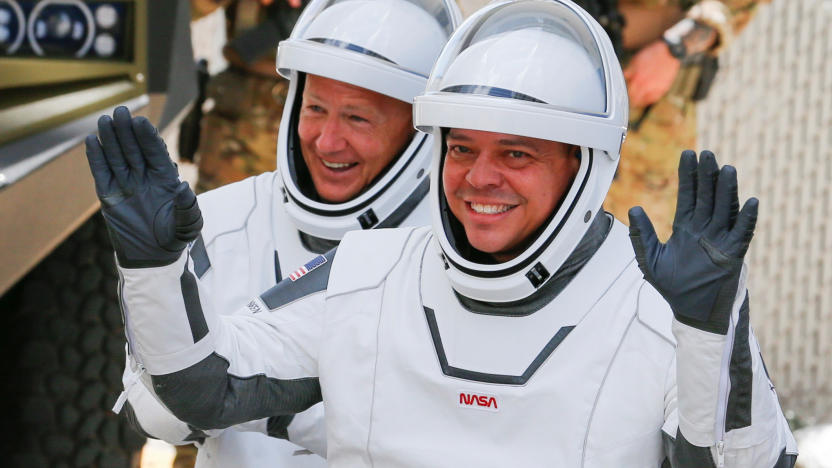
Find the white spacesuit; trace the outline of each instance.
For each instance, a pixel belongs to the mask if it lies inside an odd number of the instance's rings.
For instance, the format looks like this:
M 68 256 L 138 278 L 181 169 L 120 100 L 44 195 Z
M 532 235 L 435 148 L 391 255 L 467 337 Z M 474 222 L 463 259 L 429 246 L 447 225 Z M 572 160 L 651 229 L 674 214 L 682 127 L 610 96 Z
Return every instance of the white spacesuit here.
M 430 224 L 430 217 L 427 205 L 428 177 L 432 136 L 416 133 L 386 171 L 359 195 L 344 203 L 328 203 L 318 200 L 308 179 L 303 179 L 304 162 L 299 152 L 297 125 L 305 74 L 309 73 L 353 84 L 410 103 L 424 88 L 429 70 L 461 16 L 454 2 L 441 0 L 376 2 L 361 0 L 331 2 L 323 0 L 310 3 L 288 40 L 280 44 L 276 67 L 291 82 L 280 130 L 277 158 L 280 169 L 202 194 L 198 199 L 206 223 L 191 253 L 202 288 L 219 310 L 232 311 L 252 296 L 270 288 L 298 266 L 331 249 L 348 230 Z M 231 430 L 200 431 L 174 418 L 139 382 L 142 369 L 129 355 L 124 377 L 125 391 L 117 408 L 126 401 L 128 416 L 142 433 L 174 443 L 201 442 L 196 467 L 324 466 L 324 460 L 278 438 L 286 438 L 317 454 L 326 454 L 321 404 L 295 417 L 278 416 L 236 426 Z
M 690 300 L 710 285 L 686 283 L 669 289 L 644 260 L 645 230 L 627 229 L 600 209 L 614 173 L 627 122 L 627 100 L 623 76 L 602 27 L 568 0 L 493 3 L 467 20 L 454 34 L 437 61 L 424 95 L 416 98 L 414 124 L 434 136 L 430 199 L 433 227 L 350 232 L 336 249 L 305 264 L 295 275 L 245 304 L 240 315 L 218 315 L 201 289 L 184 286 L 195 275 L 195 262 L 185 252 L 172 264 L 148 268 L 120 268 L 128 334 L 136 358 L 147 369 L 155 393 L 182 419 L 202 428 L 224 427 L 269 415 L 300 412 L 322 400 L 326 406 L 327 462 L 334 467 L 510 466 L 619 467 L 792 467 L 797 451 L 748 323 L 748 302 L 740 253 L 733 284 L 700 302 Z M 477 255 L 448 204 L 443 175 L 446 154 L 441 132 L 459 128 L 562 142 L 580 148 L 578 172 L 552 213 L 534 232 L 521 252 L 504 262 Z M 680 241 L 667 251 L 691 248 L 690 269 L 717 250 L 705 236 L 691 242 Z M 716 303 L 697 323 L 683 306 Z M 701 171 L 697 207 L 705 207 L 709 184 Z M 715 204 L 713 219 L 730 204 Z M 744 224 L 744 207 L 735 225 Z

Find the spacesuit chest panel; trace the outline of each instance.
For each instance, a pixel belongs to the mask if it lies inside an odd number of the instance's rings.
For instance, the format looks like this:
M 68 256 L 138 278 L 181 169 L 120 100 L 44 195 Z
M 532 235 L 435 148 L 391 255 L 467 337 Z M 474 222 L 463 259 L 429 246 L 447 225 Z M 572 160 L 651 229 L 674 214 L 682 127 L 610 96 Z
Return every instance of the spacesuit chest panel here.
M 571 281 L 554 299 L 539 310 L 525 316 L 480 314 L 467 310 L 457 301 L 446 275 L 442 274 L 442 262 L 436 255 L 426 255 L 420 286 L 426 318 L 437 356 L 443 362 L 444 374 L 468 380 L 515 385 L 523 385 L 532 378 L 536 370 L 567 341 L 575 341 L 568 338 L 589 314 L 615 316 L 621 313 L 614 305 L 621 301 L 620 295 L 627 294 L 627 290 L 615 287 L 628 268 L 635 264 L 633 256 L 619 253 L 631 251 L 627 238 L 621 235 L 616 226 L 598 250 Z M 603 327 L 612 334 L 615 344 L 623 331 Z M 612 323 L 615 318 L 604 318 Z
M 527 317 L 478 315 L 463 309 L 454 296 L 430 239 L 419 245 L 421 259 L 412 254 L 398 264 L 379 288 L 356 292 L 350 300 L 363 304 L 361 310 L 338 322 L 339 330 L 359 320 L 365 323 L 349 333 L 353 347 L 340 346 L 341 368 L 350 365 L 349 373 L 343 371 L 337 384 L 321 373 L 327 406 L 331 466 L 553 466 L 573 467 L 586 466 L 585 447 L 595 445 L 588 438 L 599 400 L 606 399 L 604 421 L 617 421 L 622 431 L 648 432 L 661 426 L 661 414 L 644 424 L 618 417 L 616 408 L 627 400 L 611 392 L 601 393 L 616 355 L 636 315 L 637 285 L 641 280 L 630 251 L 625 234 L 600 250 L 618 250 L 618 254 L 604 258 L 601 265 L 588 265 L 561 296 L 547 307 Z M 509 385 L 445 374 L 431 327 L 439 331 L 448 364 L 481 374 L 522 375 L 561 328 L 574 327 L 523 385 Z M 645 459 L 641 455 L 617 466 L 642 467 Z M 435 326 L 429 321 L 425 308 L 434 310 Z M 653 437 L 649 442 L 652 448 L 660 438 Z M 572 287 L 585 280 L 587 287 Z M 638 443 L 632 453 L 642 453 Z
M 200 206 L 204 214 L 206 227 L 203 231 L 205 246 L 212 267 L 200 278 L 220 311 L 236 311 L 251 298 L 276 285 L 278 274 L 281 278 L 317 255 L 303 247 L 297 231 L 274 192 L 274 173 L 268 173 L 217 189 L 217 196 L 200 197 Z M 210 191 L 205 195 L 215 195 Z

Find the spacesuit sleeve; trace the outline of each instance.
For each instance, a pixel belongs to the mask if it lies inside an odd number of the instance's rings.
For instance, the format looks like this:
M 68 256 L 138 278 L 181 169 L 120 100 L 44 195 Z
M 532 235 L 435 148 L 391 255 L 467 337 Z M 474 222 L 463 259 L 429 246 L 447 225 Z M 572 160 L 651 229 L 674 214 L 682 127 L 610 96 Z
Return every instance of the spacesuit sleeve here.
M 200 430 L 176 418 L 156 397 L 143 381 L 144 373 L 128 354 L 123 380 L 124 390 L 113 410 L 126 418 L 135 431 L 146 437 L 163 440 L 173 445 L 179 445 L 202 442 L 208 438 L 218 436 L 226 430 L 233 430 L 243 432 L 257 432 L 269 436 L 288 440 L 322 457 L 326 457 L 326 439 L 323 407 L 319 404 L 297 415 L 275 416 L 236 425 L 226 429 Z
M 695 467 L 790 468 L 794 466 L 797 455 L 797 447 L 780 407 L 776 393 L 765 368 L 759 346 L 749 324 L 748 296 L 743 272 L 740 280 L 739 291 L 735 299 L 729 331 L 724 335 L 703 331 L 674 320 L 672 327 L 677 343 L 673 368 L 668 374 L 665 406 L 664 443 L 667 460 L 664 467 L 681 468 Z
M 174 445 L 182 445 L 200 441 L 205 435 L 202 431 L 196 430 L 175 417 L 160 403 L 149 389 L 142 383 L 143 371 L 128 353 L 125 369 L 122 380 L 124 389 L 113 409 L 127 419 L 135 431 L 149 438 L 159 439 Z
M 177 418 L 200 430 L 224 428 L 248 421 L 302 412 L 321 400 L 317 369 L 317 351 L 320 339 L 325 302 L 324 296 L 334 251 L 310 262 L 306 272 L 294 281 L 286 280 L 244 306 L 250 313 L 222 315 L 216 314 L 202 292 L 187 251 L 170 266 L 139 269 L 118 268 L 121 278 L 120 292 L 131 353 L 150 378 L 153 392 Z

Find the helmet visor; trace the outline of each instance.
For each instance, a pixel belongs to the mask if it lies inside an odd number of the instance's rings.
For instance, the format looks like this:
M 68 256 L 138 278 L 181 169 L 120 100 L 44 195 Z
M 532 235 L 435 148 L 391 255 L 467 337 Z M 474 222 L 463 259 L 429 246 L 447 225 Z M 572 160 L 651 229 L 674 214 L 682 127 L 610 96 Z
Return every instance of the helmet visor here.
M 425 83 L 438 55 L 459 20 L 459 12 L 452 0 L 323 0 L 312 2 L 300 17 L 289 39 L 280 43 L 277 58 L 277 72 L 290 79 L 293 71 L 319 75 L 365 88 L 411 103 L 414 97 L 424 91 Z
M 607 113 L 607 80 L 604 63 L 592 21 L 585 12 L 565 3 L 551 2 L 525 2 L 497 6 L 463 34 L 459 34 L 452 38 L 437 62 L 425 93 L 450 93 L 482 95 L 542 104 L 554 109 L 597 116 Z

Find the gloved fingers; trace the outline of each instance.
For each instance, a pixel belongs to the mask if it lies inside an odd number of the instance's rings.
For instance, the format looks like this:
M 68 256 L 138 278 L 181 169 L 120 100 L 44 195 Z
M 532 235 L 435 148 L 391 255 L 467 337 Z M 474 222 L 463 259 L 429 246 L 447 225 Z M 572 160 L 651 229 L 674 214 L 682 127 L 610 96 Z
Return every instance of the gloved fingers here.
M 712 238 L 722 232 L 729 231 L 734 225 L 739 207 L 736 170 L 733 166 L 727 165 L 720 170 L 717 183 L 713 216 L 708 227 L 708 232 Z
M 104 151 L 95 135 L 90 135 L 85 138 L 86 154 L 94 180 L 96 192 L 99 198 L 103 198 L 111 194 L 115 187 L 113 187 L 114 182 L 114 178 L 104 155 Z
M 746 201 L 739 213 L 735 224 L 729 235 L 730 242 L 726 252 L 737 258 L 743 258 L 749 248 L 754 232 L 757 220 L 759 202 L 757 198 L 753 197 Z
M 697 175 L 697 187 L 696 204 L 691 224 L 695 231 L 701 230 L 706 227 L 710 221 L 713 214 L 715 191 L 719 170 L 715 157 L 711 151 L 701 151 L 699 161 Z
M 192 208 L 196 203 L 197 198 L 194 192 L 190 188 L 187 182 L 183 181 L 179 183 L 174 192 L 174 197 L 173 199 L 175 210 L 187 210 Z
M 188 242 L 196 238 L 201 230 L 203 223 L 201 212 L 198 205 L 196 196 L 186 182 L 181 182 L 177 188 L 174 195 L 174 214 L 176 229 L 176 238 L 181 241 Z
M 113 117 L 113 126 L 118 140 L 126 161 L 130 167 L 134 177 L 138 178 L 143 176 L 145 171 L 145 163 L 142 153 L 132 129 L 132 118 L 128 109 L 123 106 L 119 106 L 114 110 Z
M 117 137 L 113 128 L 112 120 L 109 115 L 104 115 L 99 118 L 98 123 L 99 136 L 102 146 L 105 158 L 116 180 L 122 189 L 127 190 L 131 189 L 132 185 L 130 181 L 130 169 L 124 157 Z
M 628 215 L 630 223 L 629 234 L 636 256 L 639 266 L 645 276 L 652 276 L 657 253 L 660 246 L 655 230 L 648 216 L 640 205 L 629 209 Z
M 697 162 L 696 153 L 691 150 L 686 150 L 681 153 L 678 172 L 679 183 L 678 190 L 676 210 L 673 224 L 674 228 L 678 225 L 690 223 L 696 204 L 697 178 Z
M 159 179 L 166 181 L 174 181 L 178 179 L 178 174 L 176 168 L 171 160 L 165 144 L 155 127 L 144 117 L 137 117 L 132 120 L 132 127 L 139 146 L 144 154 L 148 172 L 148 177 Z

